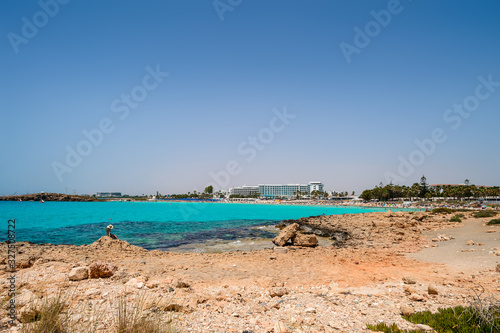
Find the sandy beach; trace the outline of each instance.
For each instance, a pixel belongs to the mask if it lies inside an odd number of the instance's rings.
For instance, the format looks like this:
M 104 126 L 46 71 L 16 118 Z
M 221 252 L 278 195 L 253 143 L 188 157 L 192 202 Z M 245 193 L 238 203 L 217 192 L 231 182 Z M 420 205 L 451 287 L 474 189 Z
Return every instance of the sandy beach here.
M 155 313 L 161 299 L 162 315 L 169 318 L 178 332 L 365 332 L 367 323 L 397 323 L 400 328 L 412 328 L 416 326 L 400 318 L 402 309 L 435 311 L 439 308 L 467 304 L 476 291 L 485 288 L 485 293 L 498 293 L 500 289 L 500 273 L 495 270 L 500 258 L 499 227 L 485 226 L 486 219 L 475 219 L 467 212 L 463 223 L 449 222 L 451 215 L 422 212 L 388 212 L 353 215 L 321 216 L 284 222 L 284 225 L 298 222 L 302 229 L 330 235 L 320 238 L 320 245 L 314 248 L 287 246 L 287 253 L 276 253 L 270 240 L 244 239 L 235 244 L 206 244 L 202 247 L 184 247 L 191 253 L 150 251 L 105 236 L 91 244 L 83 246 L 17 243 L 18 255 L 16 262 L 16 308 L 18 319 L 30 310 L 30 305 L 49 299 L 59 292 L 69 294 L 67 314 L 75 327 L 84 327 L 92 321 L 96 332 L 108 332 L 116 318 L 117 300 L 124 296 L 131 304 L 145 297 L 144 313 Z M 10 328 L 7 315 L 9 284 L 7 277 L 13 274 L 3 260 L 0 272 L 2 308 L 0 326 L 6 332 L 20 329 L 19 323 Z M 97 261 L 111 266 L 112 275 L 108 277 L 90 278 L 75 275 L 75 269 L 93 267 Z M 342 242 L 331 238 L 340 231 L 347 236 Z M 1 243 L 2 258 L 7 258 L 7 243 Z M 470 239 L 474 245 L 466 245 Z

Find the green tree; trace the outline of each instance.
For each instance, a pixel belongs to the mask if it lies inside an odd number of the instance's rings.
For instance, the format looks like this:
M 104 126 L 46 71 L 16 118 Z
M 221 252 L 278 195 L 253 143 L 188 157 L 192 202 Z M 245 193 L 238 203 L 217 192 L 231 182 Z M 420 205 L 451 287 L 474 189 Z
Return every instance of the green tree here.
M 426 179 L 425 175 L 423 175 L 420 180 L 420 191 L 419 196 L 422 198 L 426 197 L 426 195 L 429 191 L 429 188 Z
M 212 194 L 213 192 L 213 187 L 214 186 L 210 185 L 206 187 L 204 191 L 206 194 Z
M 367 189 L 365 190 L 364 190 L 360 196 L 360 198 L 366 201 L 369 201 L 373 199 L 373 195 L 372 190 Z

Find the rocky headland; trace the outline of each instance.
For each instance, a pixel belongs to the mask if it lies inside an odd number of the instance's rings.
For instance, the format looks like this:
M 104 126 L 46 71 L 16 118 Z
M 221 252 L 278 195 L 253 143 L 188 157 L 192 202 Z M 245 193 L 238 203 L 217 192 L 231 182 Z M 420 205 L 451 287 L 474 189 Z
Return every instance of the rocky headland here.
M 64 194 L 56 193 L 37 193 L 35 194 L 18 195 L 8 196 L 0 196 L 0 201 L 76 201 L 81 202 L 102 201 L 93 197 L 73 195 Z

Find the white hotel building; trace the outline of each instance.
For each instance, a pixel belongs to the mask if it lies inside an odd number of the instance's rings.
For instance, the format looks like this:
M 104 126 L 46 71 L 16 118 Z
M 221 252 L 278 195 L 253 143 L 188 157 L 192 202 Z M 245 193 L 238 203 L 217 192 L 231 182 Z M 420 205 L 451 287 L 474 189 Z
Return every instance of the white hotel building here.
M 311 192 L 316 191 L 324 192 L 324 185 L 320 182 L 311 182 L 308 184 L 260 184 L 257 186 L 250 186 L 234 187 L 229 189 L 229 195 L 244 195 L 246 196 L 251 195 L 258 194 L 262 197 L 272 198 L 281 197 L 285 197 L 289 198 L 297 195 L 299 191 L 301 196 L 310 196 Z

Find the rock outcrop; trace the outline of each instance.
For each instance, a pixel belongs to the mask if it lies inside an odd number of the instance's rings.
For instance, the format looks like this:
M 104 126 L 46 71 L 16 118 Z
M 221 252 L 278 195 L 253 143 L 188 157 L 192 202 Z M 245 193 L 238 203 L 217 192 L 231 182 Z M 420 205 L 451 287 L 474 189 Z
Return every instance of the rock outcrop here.
M 294 246 L 310 247 L 314 247 L 318 244 L 318 240 L 316 236 L 314 235 L 307 235 L 296 233 L 291 239 Z
M 277 245 L 278 246 L 282 246 L 286 244 L 297 232 L 299 228 L 299 224 L 295 223 L 292 224 L 284 228 L 280 233 L 280 234 L 273 239 L 273 243 Z
M 90 278 L 107 278 L 113 276 L 114 273 L 118 270 L 117 266 L 111 263 L 108 263 L 100 261 L 99 262 L 95 262 L 90 265 Z
M 78 281 L 86 279 L 89 277 L 89 268 L 87 267 L 76 267 L 72 269 L 68 276 L 69 280 L 76 281 Z

